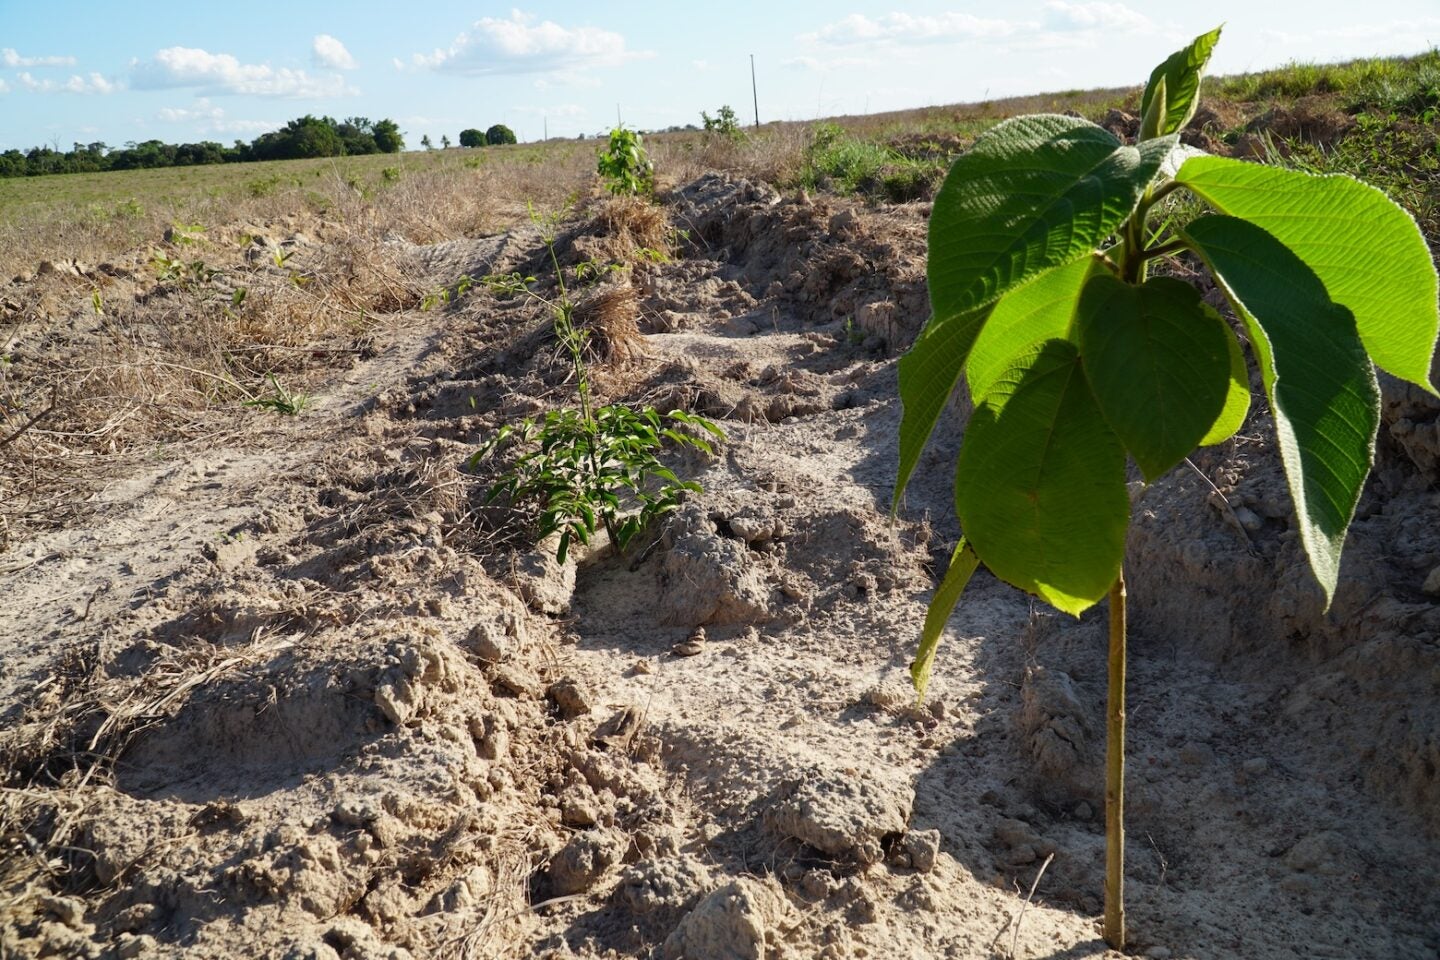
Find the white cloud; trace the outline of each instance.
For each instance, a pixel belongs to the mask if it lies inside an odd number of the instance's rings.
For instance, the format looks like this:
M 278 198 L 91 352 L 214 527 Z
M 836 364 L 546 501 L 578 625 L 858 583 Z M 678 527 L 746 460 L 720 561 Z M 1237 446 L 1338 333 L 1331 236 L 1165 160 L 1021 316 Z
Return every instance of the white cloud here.
M 801 35 L 803 42 L 831 45 L 867 44 L 885 42 L 916 43 L 998 38 L 1011 36 L 1023 29 L 1030 29 L 1034 25 L 1025 22 L 977 17 L 966 13 L 947 12 L 931 16 L 919 16 L 901 12 L 892 12 L 875 19 L 862 14 L 851 14 L 812 33 Z
M 447 50 L 436 49 L 432 54 L 415 54 L 412 58 L 414 66 L 470 76 L 543 72 L 572 72 L 595 67 L 612 67 L 633 59 L 651 57 L 651 53 L 628 51 L 623 36 L 612 31 L 587 26 L 567 28 L 548 20 L 541 21 L 518 10 L 512 10 L 509 19 L 486 17 L 475 22 L 470 31 L 460 34 Z
M 27 71 L 21 71 L 16 78 L 21 86 L 27 91 L 39 93 L 69 93 L 86 95 L 90 94 L 107 95 L 115 92 L 122 87 L 98 73 L 91 73 L 87 76 L 72 75 L 68 80 L 62 82 L 48 79 L 38 79 Z
M 133 86 L 139 89 L 173 89 L 194 88 L 217 95 L 232 94 L 293 98 L 319 98 L 336 97 L 357 92 L 338 75 L 313 76 L 303 70 L 271 67 L 267 64 L 243 64 L 230 54 L 214 54 L 199 48 L 171 47 L 157 52 L 151 60 L 134 64 L 131 73 Z
M 704 59 L 696 59 L 691 61 L 692 67 L 698 71 L 704 71 L 708 69 L 710 65 L 708 61 Z
M 1149 18 L 1121 3 L 1104 2 L 1072 3 L 1061 0 L 1051 0 L 1045 4 L 1047 26 L 1054 29 L 1087 30 L 1132 30 L 1149 28 L 1153 25 Z
M 168 122 L 192 122 L 201 120 L 216 121 L 221 120 L 226 112 L 221 108 L 212 104 L 208 98 L 197 98 L 189 108 L 180 108 L 166 107 L 158 111 L 157 115 L 158 119 Z
M 2 79 L 0 79 L 0 94 L 8 93 L 10 90 L 8 83 Z
M 74 56 L 50 56 L 28 57 L 21 56 L 12 48 L 0 49 L 0 63 L 9 68 L 49 67 L 64 66 L 75 66 L 77 61 Z
M 313 59 L 316 66 L 336 70 L 356 70 L 358 65 L 344 44 L 338 39 L 328 34 L 321 34 L 314 37 L 312 48 Z

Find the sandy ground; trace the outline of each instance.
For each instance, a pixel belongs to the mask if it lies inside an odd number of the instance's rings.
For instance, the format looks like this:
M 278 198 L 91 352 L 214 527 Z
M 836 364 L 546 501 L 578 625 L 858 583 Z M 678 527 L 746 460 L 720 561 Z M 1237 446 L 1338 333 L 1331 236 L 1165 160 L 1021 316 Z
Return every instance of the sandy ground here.
M 486 508 L 462 461 L 498 424 L 566 399 L 564 372 L 536 308 L 476 289 L 444 310 L 389 315 L 372 355 L 331 378 L 302 417 L 268 419 L 242 441 L 175 444 L 107 481 L 82 520 L 22 541 L 0 557 L 0 755 L 5 761 L 0 957 L 248 957 L 1071 958 L 1112 956 L 1096 936 L 1103 861 L 1104 609 L 1071 621 L 981 573 L 950 622 L 927 703 L 916 705 L 906 672 L 931 588 L 958 534 L 948 497 L 964 404 L 951 411 L 894 521 L 889 516 L 898 423 L 895 360 L 924 322 L 924 205 L 867 210 L 707 176 L 667 198 L 667 216 L 688 235 L 679 258 L 626 271 L 644 338 L 640 357 L 595 371 L 608 396 L 720 418 L 731 438 L 716 457 L 675 463 L 705 486 L 655 532 L 655 547 L 620 557 L 604 546 L 561 566 Z M 1134 954 L 1159 958 L 1431 958 L 1440 947 L 1440 573 L 1440 404 L 1388 383 L 1380 462 L 1353 532 L 1339 597 L 1327 615 L 1306 575 L 1262 411 L 1235 438 L 1135 496 L 1129 575 L 1133 614 L 1128 895 Z M 403 250 L 427 285 L 513 270 L 544 276 L 539 239 L 526 232 Z M 583 219 L 560 238 L 564 263 L 604 254 L 614 238 L 601 217 Z

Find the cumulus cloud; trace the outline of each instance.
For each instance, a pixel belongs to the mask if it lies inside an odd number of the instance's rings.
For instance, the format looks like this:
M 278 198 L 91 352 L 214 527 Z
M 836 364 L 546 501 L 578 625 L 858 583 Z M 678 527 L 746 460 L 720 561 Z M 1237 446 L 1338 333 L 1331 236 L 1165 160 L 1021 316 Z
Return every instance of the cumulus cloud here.
M 460 34 L 447 49 L 436 49 L 432 54 L 416 54 L 411 58 L 415 67 L 473 76 L 544 72 L 572 72 L 595 67 L 613 67 L 632 59 L 654 56 L 650 53 L 629 51 L 621 34 L 595 27 L 566 28 L 550 20 L 539 21 L 517 9 L 506 19 L 487 17 L 476 21 L 470 30 Z
M 329 34 L 321 34 L 314 37 L 312 49 L 314 63 L 319 67 L 336 70 L 356 70 L 358 65 L 346 47 L 340 40 Z
M 49 56 L 29 57 L 21 56 L 15 49 L 9 48 L 0 49 L 0 63 L 9 68 L 18 68 L 76 66 L 76 58 L 72 56 Z
M 23 71 L 18 74 L 16 79 L 25 90 L 38 93 L 69 93 L 86 95 L 90 94 L 105 95 L 115 92 L 121 87 L 98 73 L 91 73 L 87 76 L 72 75 L 68 80 L 60 81 L 37 78 L 27 71 Z
M 215 95 L 232 94 L 290 98 L 320 98 L 335 97 L 355 92 L 338 74 L 315 76 L 303 70 L 273 67 L 268 64 L 244 64 L 232 55 L 211 53 L 203 49 L 176 46 L 160 50 L 150 60 L 134 64 L 131 71 L 132 85 L 138 89 L 199 89 Z

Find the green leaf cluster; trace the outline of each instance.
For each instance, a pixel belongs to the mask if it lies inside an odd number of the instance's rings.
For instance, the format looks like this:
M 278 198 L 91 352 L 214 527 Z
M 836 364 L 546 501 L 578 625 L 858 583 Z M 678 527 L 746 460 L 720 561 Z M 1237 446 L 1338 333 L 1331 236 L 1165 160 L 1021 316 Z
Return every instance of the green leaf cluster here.
M 469 461 L 472 469 L 486 456 L 511 444 L 519 444 L 521 452 L 487 493 L 487 503 L 504 497 L 510 504 L 537 503 L 540 509 L 537 531 L 540 540 L 558 532 L 557 559 L 563 563 L 573 542 L 588 544 L 596 530 L 603 527 L 621 552 L 656 519 L 678 507 L 687 492 L 700 492 L 700 484 L 682 479 L 659 460 L 666 444 L 714 453 L 705 433 L 722 440 L 725 434 L 709 420 L 676 410 L 663 416 L 652 408 L 635 410 L 623 405 L 606 405 L 586 414 L 583 409 L 568 408 L 547 412 L 541 420 L 526 419 L 517 426 L 507 425 Z
M 929 229 L 930 321 L 899 366 L 902 404 L 897 503 L 949 398 L 964 378 L 974 404 L 955 472 L 955 504 L 965 538 L 931 607 L 914 673 L 922 689 L 939 631 L 976 564 L 1074 615 L 1105 597 L 1122 567 L 1129 516 L 1127 459 L 1151 482 L 1182 461 L 1196 446 L 1222 442 L 1240 428 L 1250 406 L 1249 374 L 1237 333 L 1187 283 L 1146 274 L 1155 260 L 1185 251 L 1209 269 L 1241 325 L 1269 401 L 1304 548 L 1327 601 L 1334 593 L 1345 534 L 1373 460 L 1380 404 L 1373 364 L 1434 393 L 1428 378 L 1440 321 L 1435 270 L 1422 235 L 1409 215 L 1375 188 L 1344 176 L 1320 176 L 1207 155 L 1180 144 L 1177 134 L 1195 113 L 1203 69 L 1220 35 L 1207 33 L 1154 69 L 1142 99 L 1141 137 L 1131 145 L 1081 118 L 1045 115 L 1015 118 L 995 127 L 954 163 L 936 199 Z M 1152 221 L 1161 199 L 1186 190 L 1209 209 L 1187 225 Z
M 631 195 L 651 192 L 653 188 L 653 166 L 643 145 L 643 138 L 638 132 L 619 127 L 611 131 L 606 151 L 600 154 L 597 165 L 597 173 L 607 181 L 607 188 L 613 195 Z

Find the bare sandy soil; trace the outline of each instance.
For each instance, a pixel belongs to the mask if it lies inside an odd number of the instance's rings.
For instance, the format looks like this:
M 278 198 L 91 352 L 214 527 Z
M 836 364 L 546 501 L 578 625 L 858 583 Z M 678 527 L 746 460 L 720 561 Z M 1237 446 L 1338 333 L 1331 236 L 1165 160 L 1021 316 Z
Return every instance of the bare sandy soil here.
M 1075 622 L 980 574 L 949 625 L 928 701 L 916 706 L 906 673 L 930 591 L 958 534 L 948 499 L 964 405 L 953 410 L 894 521 L 889 516 L 899 415 L 894 362 L 924 322 L 924 204 L 867 209 L 708 175 L 665 198 L 666 216 L 686 237 L 674 261 L 639 264 L 578 295 L 633 303 L 643 338 L 639 355 L 595 367 L 606 396 L 720 418 L 731 438 L 715 458 L 675 463 L 705 487 L 654 532 L 655 546 L 620 557 L 604 545 L 561 566 L 490 507 L 462 461 L 501 423 L 568 400 L 570 388 L 541 310 L 476 288 L 442 311 L 395 310 L 366 349 L 317 388 L 318 403 L 295 419 L 234 410 L 267 426 L 239 434 L 224 419 L 111 477 L 70 523 L 29 534 L 0 556 L 1 957 L 567 958 L 1112 957 L 1095 933 L 1103 868 L 1104 609 Z M 1434 958 L 1440 943 L 1440 403 L 1388 383 L 1379 465 L 1352 533 L 1339 598 L 1326 614 L 1304 566 L 1263 410 L 1230 442 L 1133 497 L 1129 894 L 1134 953 L 1155 958 Z M 532 230 L 392 251 L 425 289 L 511 269 L 545 278 L 544 250 Z M 615 255 L 615 222 L 591 210 L 560 237 L 562 263 Z M 87 287 L 70 287 L 73 342 L 87 345 Z

